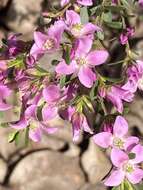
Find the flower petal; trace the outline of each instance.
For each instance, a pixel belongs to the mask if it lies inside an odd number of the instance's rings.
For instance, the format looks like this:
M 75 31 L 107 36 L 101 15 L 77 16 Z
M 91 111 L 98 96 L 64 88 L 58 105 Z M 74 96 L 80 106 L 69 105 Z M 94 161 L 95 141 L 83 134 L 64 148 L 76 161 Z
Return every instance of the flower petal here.
M 12 105 L 7 104 L 2 102 L 0 102 L 0 111 L 6 111 L 12 108 Z
M 131 174 L 127 174 L 127 177 L 129 181 L 133 184 L 135 184 L 140 183 L 143 178 L 143 170 L 138 168 L 136 168 Z
M 23 117 L 20 121 L 14 124 L 10 124 L 10 128 L 11 126 L 12 128 L 20 130 L 26 128 L 28 125 L 28 121 Z
M 96 50 L 91 52 L 90 52 L 87 57 L 88 64 L 93 65 L 94 66 L 103 64 L 107 59 L 109 55 L 107 51 L 103 50 Z
M 129 160 L 129 158 L 127 154 L 123 151 L 119 149 L 113 148 L 111 152 L 111 160 L 114 166 L 119 167 L 121 167 L 125 162 Z
M 133 160 L 132 158 L 132 162 L 135 163 L 139 163 L 143 162 L 143 146 L 139 144 L 135 146 L 131 151 L 132 154 L 133 152 L 136 156 Z
M 125 175 L 125 173 L 121 170 L 116 170 L 112 171 L 111 175 L 105 180 L 104 184 L 107 186 L 117 186 L 121 184 L 124 179 Z
M 66 13 L 66 23 L 70 26 L 72 26 L 80 23 L 80 18 L 79 13 L 78 15 L 75 11 L 71 10 L 67 10 Z
M 61 61 L 56 67 L 56 72 L 59 74 L 69 75 L 73 73 L 77 70 L 78 67 L 75 61 L 72 61 L 68 66 L 65 61 L 66 60 Z
M 91 23 L 86 23 L 88 24 L 85 24 L 81 32 L 83 36 L 84 35 L 87 35 L 94 34 L 95 31 L 100 31 L 101 30 L 98 26 Z
M 45 43 L 48 38 L 48 36 L 47 35 L 42 33 L 43 32 L 35 31 L 34 34 L 34 39 L 37 46 L 41 49 L 43 48 L 43 44 Z
M 62 7 L 69 3 L 70 0 L 61 0 L 61 5 Z
M 57 116 L 57 112 L 58 110 L 56 106 L 45 105 L 42 110 L 42 117 L 44 121 L 47 121 L 52 119 L 56 117 Z
M 93 1 L 91 0 L 77 0 L 78 3 L 85 6 L 92 6 L 93 5 Z
M 54 102 L 55 101 L 59 99 L 60 97 L 60 90 L 58 86 L 54 85 L 49 85 L 48 87 L 44 88 L 43 92 L 43 96 L 47 102 L 48 103 Z
M 93 136 L 93 139 L 95 143 L 99 146 L 103 148 L 107 148 L 111 145 L 112 141 L 112 134 L 108 132 L 103 132 L 99 133 Z
M 58 128 L 56 127 L 49 127 L 51 126 L 43 123 L 40 123 L 40 127 L 45 133 L 50 134 L 55 134 L 53 133 L 57 132 Z
M 80 81 L 85 87 L 90 88 L 92 87 L 95 80 L 96 80 L 96 76 L 94 72 L 89 68 L 85 66 L 82 66 L 79 71 L 78 76 Z
M 139 138 L 134 136 L 131 136 L 127 138 L 125 143 L 124 148 L 125 150 L 130 151 L 133 147 L 139 143 Z
M 76 40 L 75 47 L 76 45 L 75 50 L 76 48 L 75 56 L 80 57 L 85 56 L 85 54 L 87 54 L 90 50 L 92 46 L 93 40 L 92 38 L 88 36 L 89 37 L 86 37 Z
M 122 137 L 127 134 L 128 130 L 128 124 L 126 120 L 125 121 L 124 117 L 120 116 L 117 116 L 113 127 L 113 134 L 118 137 Z
M 40 128 L 38 127 L 34 129 L 30 129 L 29 132 L 29 138 L 35 142 L 40 142 L 42 137 L 42 132 Z

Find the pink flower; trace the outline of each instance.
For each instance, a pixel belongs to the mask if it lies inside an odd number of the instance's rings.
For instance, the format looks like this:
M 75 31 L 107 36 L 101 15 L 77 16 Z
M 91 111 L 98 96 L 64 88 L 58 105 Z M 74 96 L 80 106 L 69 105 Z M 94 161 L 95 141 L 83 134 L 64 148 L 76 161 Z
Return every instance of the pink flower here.
M 127 40 L 135 34 L 133 33 L 135 33 L 133 28 L 128 28 L 127 27 L 126 32 L 122 33 L 120 36 L 120 41 L 122 45 L 124 45 L 129 41 Z
M 95 135 L 94 135 L 93 139 L 95 143 L 103 148 L 113 147 L 116 148 L 121 149 L 128 150 L 132 148 L 132 146 L 136 145 L 139 141 L 139 139 L 138 138 L 133 136 L 127 137 L 128 128 L 128 124 L 126 120 L 121 116 L 117 116 L 117 117 L 114 124 L 113 129 L 113 133 L 109 132 L 102 132 Z
M 79 5 L 88 6 L 92 6 L 93 4 L 92 0 L 77 0 L 77 3 L 81 4 Z M 61 0 L 61 5 L 62 7 L 69 3 L 71 1 L 69 0 Z
M 112 86 L 111 88 L 103 91 L 101 89 L 102 94 L 100 93 L 101 96 L 103 93 L 104 92 L 104 98 L 106 98 L 113 103 L 113 104 L 116 108 L 118 112 L 122 113 L 123 111 L 123 101 L 130 102 L 133 100 L 134 94 L 133 92 L 128 89 L 124 89 L 124 87 L 120 86 Z
M 78 112 L 75 107 L 73 107 L 69 106 L 67 109 L 62 112 L 62 117 L 67 120 L 71 122 L 72 124 L 73 137 L 73 141 L 76 142 L 79 140 L 80 134 L 82 130 L 91 134 L 93 134 L 93 133 L 88 123 L 86 116 L 82 113 Z
M 61 99 L 62 98 L 61 95 L 60 88 L 58 86 L 54 85 L 49 85 L 49 86 L 43 89 L 43 96 L 45 101 L 47 102 L 44 106 L 42 110 L 42 116 L 44 121 L 52 119 L 56 117 L 57 115 L 58 117 L 58 103 Z
M 26 109 L 24 114 L 20 121 L 14 124 L 11 124 L 10 126 L 15 129 L 20 130 L 22 130 L 26 128 L 27 127 L 29 127 L 29 138 L 35 142 L 37 142 L 41 141 L 42 135 L 44 133 L 51 134 L 56 132 L 57 131 L 57 127 L 52 127 L 48 124 L 44 123 L 46 122 L 40 121 L 38 120 L 37 115 L 37 105 L 32 105 L 30 106 Z
M 139 88 L 141 90 L 143 90 L 143 61 L 139 60 L 137 60 L 135 64 L 134 64 L 130 67 L 128 69 L 127 73 L 128 77 L 128 81 L 127 82 L 122 88 L 126 90 L 130 91 L 134 93 L 138 90 L 136 89 Z
M 97 50 L 85 53 L 83 49 L 83 52 L 78 50 L 75 54 L 75 57 L 74 57 L 69 65 L 66 64 L 65 60 L 62 60 L 56 67 L 56 71 L 58 74 L 62 74 L 67 75 L 76 74 L 78 77 L 80 81 L 85 87 L 90 88 L 93 86 L 94 81 L 96 81 L 96 75 L 92 70 L 94 67 L 102 64 L 107 60 L 108 56 L 108 52 L 104 50 Z
M 138 3 L 139 1 L 139 5 L 143 6 L 143 0 L 139 0 Z
M 73 113 L 73 114 L 71 118 L 72 125 L 73 131 L 73 139 L 74 143 L 76 141 L 78 141 L 80 134 L 80 133 L 82 129 L 86 132 L 91 133 L 89 134 L 93 134 L 93 133 L 90 127 L 89 126 L 89 125 L 86 118 L 84 114 L 77 112 Z
M 60 21 L 55 22 L 54 25 L 53 25 L 49 28 L 47 33 L 43 33 L 39 31 L 35 31 L 34 34 L 34 40 L 35 42 L 30 51 L 30 56 L 32 56 L 34 60 L 36 60 L 40 57 L 45 53 L 48 52 L 52 52 L 59 48 L 60 43 L 63 32 L 64 32 L 65 26 L 64 22 L 59 20 Z M 32 58 L 31 59 L 32 61 Z
M 116 149 L 112 149 L 111 154 L 111 160 L 113 164 L 116 168 L 117 169 L 113 169 L 110 176 L 106 179 L 104 184 L 107 186 L 117 186 L 121 184 L 126 177 L 132 184 L 136 184 L 140 182 L 142 182 L 141 181 L 143 177 L 143 170 L 139 168 L 139 165 L 137 165 L 143 161 L 143 146 L 142 146 L 139 144 L 135 146 L 130 153 L 135 154 L 135 158 L 131 159 L 129 157 L 130 154 L 128 155 L 124 152 L 122 150 Z
M 71 32 L 71 34 L 77 38 L 81 38 L 88 35 L 93 35 L 95 31 L 97 31 L 102 30 L 99 27 L 91 23 L 87 23 L 83 25 L 81 22 L 80 15 L 75 12 L 76 11 L 71 10 L 67 10 L 66 13 L 66 23 L 68 27 L 69 32 Z
M 9 104 L 5 102 L 5 99 L 9 97 L 10 97 L 11 93 L 11 91 L 6 85 L 2 84 L 0 84 L 0 111 L 4 111 L 8 110 L 12 108 L 12 105 Z

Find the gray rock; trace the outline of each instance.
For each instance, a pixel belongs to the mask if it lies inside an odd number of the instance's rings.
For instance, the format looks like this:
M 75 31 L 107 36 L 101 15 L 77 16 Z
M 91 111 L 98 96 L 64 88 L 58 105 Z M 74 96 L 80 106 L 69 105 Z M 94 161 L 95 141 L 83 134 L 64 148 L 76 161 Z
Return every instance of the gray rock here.
M 95 185 L 91 184 L 87 184 L 82 188 L 79 190 L 107 190 L 107 186 L 106 188 L 103 184 L 99 183 L 100 184 L 93 184 Z
M 1 158 L 0 161 L 0 182 L 1 184 L 4 180 L 7 170 L 7 166 L 6 162 L 4 162 Z
M 54 190 L 58 189 L 58 190 L 67 188 L 70 190 L 76 190 L 83 186 L 84 182 L 84 176 L 79 166 L 79 162 L 78 158 L 70 158 L 60 153 L 48 151 L 39 151 L 41 152 L 36 152 L 29 155 L 19 162 L 12 174 L 11 178 L 10 179 L 10 184 L 13 186 L 19 186 L 21 190 L 28 190 L 26 189 L 35 190 L 41 190 L 48 189 Z M 45 181 L 46 183 L 48 185 L 45 185 Z
M 8 0 L 0 0 L 0 10 L 6 7 L 6 6 L 8 2 Z
M 35 28 L 37 24 L 38 18 L 40 17 L 40 13 L 42 10 L 42 4 L 43 0 L 36 0 L 36 2 L 35 4 L 35 0 L 30 0 L 26 1 L 22 0 L 13 0 L 7 13 L 7 15 L 5 19 L 5 22 L 10 29 L 16 32 L 18 32 L 26 34 L 32 32 Z
M 128 115 L 126 117 L 129 123 L 129 125 L 131 133 L 134 131 L 132 131 L 134 127 L 138 127 L 137 128 L 142 135 L 143 133 L 143 126 L 142 128 L 143 120 L 143 98 L 138 95 L 137 95 L 135 99 L 130 106 L 130 111 Z
M 82 159 L 82 164 L 84 169 L 88 176 L 90 182 L 93 184 L 100 182 L 103 178 L 107 175 L 111 168 L 111 164 L 109 160 L 105 154 L 99 147 L 95 145 L 92 139 L 91 138 L 90 143 L 88 150 L 83 154 Z

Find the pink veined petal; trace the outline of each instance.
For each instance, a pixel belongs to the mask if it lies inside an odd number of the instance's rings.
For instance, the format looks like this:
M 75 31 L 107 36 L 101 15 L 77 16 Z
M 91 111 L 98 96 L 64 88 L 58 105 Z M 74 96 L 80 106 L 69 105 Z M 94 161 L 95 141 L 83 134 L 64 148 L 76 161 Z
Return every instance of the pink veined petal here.
M 49 85 L 48 87 L 44 88 L 43 93 L 43 95 L 44 99 L 48 102 L 46 103 L 54 102 L 60 98 L 60 90 L 58 86 L 54 85 Z
M 40 142 L 42 137 L 42 132 L 40 128 L 38 127 L 34 129 L 30 129 L 29 132 L 29 138 L 35 142 Z
M 120 116 L 117 116 L 114 124 L 113 130 L 113 134 L 118 137 L 122 137 L 127 134 L 128 130 L 128 124 L 124 117 Z
M 114 166 L 119 167 L 119 168 L 122 167 L 122 166 L 125 162 L 129 160 L 129 158 L 127 154 L 123 151 L 119 149 L 113 148 L 111 152 L 111 160 Z
M 81 68 L 80 68 L 78 73 L 78 77 L 80 81 L 85 87 L 90 88 L 94 85 L 93 84 L 96 80 L 96 74 L 92 71 L 93 70 L 86 66 L 81 66 Z
M 53 133 L 57 132 L 58 128 L 56 127 L 49 127 L 49 125 L 48 124 L 40 123 L 40 127 L 45 133 L 50 134 L 55 134 Z
M 101 30 L 99 26 L 98 28 L 98 26 L 91 23 L 87 23 L 87 25 L 86 23 L 81 31 L 82 35 L 87 35 L 94 34 L 95 31 L 100 31 Z
M 88 64 L 94 66 L 103 64 L 107 59 L 109 55 L 107 51 L 103 50 L 97 50 L 90 52 L 87 57 Z
M 70 0 L 61 0 L 61 5 L 62 7 L 69 3 Z
M 130 151 L 133 147 L 139 143 L 139 138 L 134 136 L 133 136 L 126 138 L 126 139 L 124 147 L 125 150 Z
M 42 117 L 44 121 L 47 121 L 52 119 L 56 117 L 58 113 L 56 112 L 58 111 L 57 107 L 48 105 L 45 105 L 42 110 Z
M 84 115 L 83 122 L 82 126 L 84 131 L 89 133 L 92 134 L 93 134 L 93 132 L 90 127 L 85 116 Z
M 133 163 L 139 163 L 143 162 L 143 146 L 139 144 L 135 146 L 131 151 L 131 153 L 135 153 L 136 157 L 133 159 L 132 160 Z
M 61 20 L 57 21 L 54 23 L 55 24 L 51 26 L 48 31 L 48 36 L 53 39 L 55 39 L 56 43 L 55 45 L 58 45 L 58 47 L 63 33 L 66 27 L 65 23 Z
M 126 176 L 131 183 L 134 184 L 140 183 L 143 178 L 143 170 L 138 168 L 135 168 L 135 169 L 131 174 L 127 173 Z
M 121 97 L 120 99 L 117 95 L 116 97 L 115 94 L 110 93 L 106 95 L 108 96 L 107 97 L 112 103 L 116 108 L 119 113 L 122 113 L 123 111 L 123 103 L 121 99 Z
M 77 67 L 76 61 L 73 60 L 68 66 L 65 61 L 65 60 L 61 61 L 56 67 L 56 69 L 55 69 L 58 74 L 60 74 L 69 75 L 73 73 L 77 70 L 78 66 Z
M 115 170 L 113 171 L 112 171 L 110 176 L 107 178 L 106 179 L 104 183 L 106 186 L 117 186 L 121 184 L 124 179 L 125 175 L 125 173 L 121 170 Z
M 111 145 L 112 141 L 112 134 L 109 132 L 102 132 L 100 133 L 99 133 L 93 136 L 93 139 L 95 143 L 96 144 L 101 147 L 103 148 L 107 148 Z
M 1 60 L 0 63 L 0 70 L 4 71 L 5 70 L 7 69 L 7 62 L 5 60 Z
M 48 38 L 49 37 L 45 34 L 41 32 L 37 31 L 35 31 L 34 34 L 34 39 L 37 46 L 41 49 L 43 48 L 43 44 L 45 43 Z
M 10 96 L 11 92 L 12 92 L 8 87 L 4 85 L 0 85 L 0 97 L 1 99 L 5 99 L 6 97 Z
M 76 56 L 79 57 L 83 56 L 89 52 L 92 46 L 93 40 L 91 37 L 92 36 L 89 37 L 90 36 L 86 37 L 82 38 L 76 40 Z
M 2 102 L 1 100 L 0 102 L 0 111 L 6 111 L 12 108 L 12 105 L 7 104 Z
M 30 52 L 30 56 L 32 56 L 31 60 L 32 59 L 33 59 L 32 62 L 36 61 L 37 60 L 42 56 L 43 52 L 43 50 L 39 49 L 39 47 L 35 44 L 34 44 L 31 49 Z
M 28 107 L 25 111 L 25 117 L 26 119 L 30 119 L 32 116 L 32 118 L 36 118 L 36 112 L 37 106 L 36 105 L 32 105 Z
M 92 6 L 93 4 L 93 0 L 77 0 L 78 3 L 84 6 Z
M 67 10 L 66 13 L 66 22 L 69 26 L 73 26 L 73 25 L 81 23 L 80 22 L 80 18 L 79 13 L 78 15 L 75 11 L 71 10 Z
M 83 120 L 84 118 L 82 117 L 84 116 L 79 113 L 74 113 L 76 114 L 73 114 L 71 119 L 73 132 L 73 140 L 74 142 L 78 140 L 80 135 L 80 131 L 83 124 Z
M 28 125 L 28 121 L 23 117 L 20 121 L 14 124 L 12 124 L 9 126 L 15 129 L 21 130 L 27 127 Z

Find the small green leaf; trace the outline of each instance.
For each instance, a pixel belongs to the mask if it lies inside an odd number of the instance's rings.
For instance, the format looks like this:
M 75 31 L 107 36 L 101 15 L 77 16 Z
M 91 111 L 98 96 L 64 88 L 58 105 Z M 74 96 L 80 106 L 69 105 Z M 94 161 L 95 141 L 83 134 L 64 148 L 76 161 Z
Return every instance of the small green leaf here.
M 121 29 L 123 27 L 122 22 L 112 21 L 114 22 L 105 22 L 105 24 L 109 27 L 116 29 Z
M 66 82 L 66 76 L 62 76 L 60 80 L 60 87 L 63 88 L 65 86 Z
M 112 13 L 110 12 L 106 12 L 108 13 L 103 13 L 103 20 L 106 22 L 111 23 L 112 21 Z
M 98 39 L 102 41 L 104 40 L 104 35 L 103 31 L 98 31 L 97 34 Z
M 14 141 L 15 141 L 16 137 L 19 135 L 19 131 L 15 131 L 11 133 L 10 133 L 8 137 L 8 142 L 11 143 Z
M 80 9 L 80 13 L 81 23 L 84 24 L 85 24 L 89 22 L 89 18 L 88 11 L 87 7 L 83 7 Z

